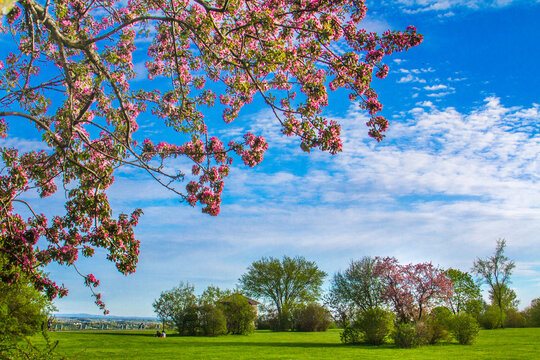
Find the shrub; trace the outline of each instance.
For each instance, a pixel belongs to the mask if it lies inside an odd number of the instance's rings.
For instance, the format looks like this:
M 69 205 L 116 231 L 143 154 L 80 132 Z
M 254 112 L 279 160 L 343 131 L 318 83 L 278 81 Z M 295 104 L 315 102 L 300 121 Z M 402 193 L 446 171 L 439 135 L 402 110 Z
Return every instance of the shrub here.
M 427 320 L 419 320 L 415 322 L 413 327 L 416 346 L 429 344 L 433 336 L 432 335 L 432 330 Z
M 293 315 L 294 321 L 294 329 L 297 331 L 304 331 L 308 332 L 319 331 L 326 331 L 331 323 L 331 317 L 329 311 L 321 305 L 315 303 L 311 303 L 306 306 L 296 310 Z
M 199 311 L 197 305 L 191 305 L 185 307 L 182 311 L 175 314 L 174 319 L 177 328 L 180 335 L 184 335 L 193 336 L 197 335 L 199 328 Z
M 433 309 L 429 316 L 425 318 L 424 322 L 427 328 L 427 331 L 425 335 L 425 343 L 434 344 L 442 340 L 448 340 L 450 337 L 450 333 L 449 331 L 451 324 L 452 313 L 448 308 L 444 307 L 438 307 Z
M 226 318 L 227 328 L 228 332 L 235 335 L 244 335 L 254 331 L 254 322 L 256 318 L 256 314 L 255 310 L 252 306 L 242 294 L 237 293 L 232 295 L 222 302 L 221 308 Z
M 472 344 L 476 338 L 479 332 L 479 327 L 477 322 L 474 317 L 470 314 L 464 313 L 460 313 L 453 316 L 451 324 L 451 331 L 455 339 L 462 345 L 467 344 Z
M 356 328 L 364 334 L 364 341 L 369 344 L 374 345 L 381 345 L 392 330 L 394 317 L 393 313 L 377 308 L 363 311 L 358 315 L 357 319 L 353 325 L 354 328 Z
M 362 340 L 362 335 L 361 333 L 358 329 L 351 326 L 345 326 L 344 330 L 340 335 L 340 339 L 342 343 L 349 344 L 357 344 L 361 342 Z
M 275 318 L 275 314 L 269 313 L 271 314 L 266 314 L 260 315 L 257 317 L 256 324 L 256 328 L 259 330 L 272 330 L 273 328 L 273 323 Z
M 433 309 L 432 310 L 429 317 L 437 319 L 441 324 L 448 328 L 449 328 L 452 316 L 453 315 L 451 310 L 446 307 L 442 306 L 438 306 Z
M 203 334 L 207 336 L 216 336 L 221 335 L 227 333 L 227 327 L 226 318 L 221 309 L 214 305 L 210 304 L 205 304 L 199 308 L 199 315 L 200 327 Z
M 526 320 L 524 316 L 515 310 L 514 309 L 510 309 L 506 311 L 505 318 L 504 326 L 508 328 L 520 328 L 525 327 L 526 323 Z
M 397 323 L 393 332 L 392 333 L 392 337 L 396 346 L 402 348 L 411 348 L 420 345 L 420 342 L 417 336 L 414 324 L 406 323 Z
M 479 322 L 482 327 L 486 329 L 494 329 L 502 327 L 504 323 L 505 318 L 505 314 L 501 311 L 499 307 L 493 305 L 491 306 L 487 306 L 483 313 L 479 317 Z

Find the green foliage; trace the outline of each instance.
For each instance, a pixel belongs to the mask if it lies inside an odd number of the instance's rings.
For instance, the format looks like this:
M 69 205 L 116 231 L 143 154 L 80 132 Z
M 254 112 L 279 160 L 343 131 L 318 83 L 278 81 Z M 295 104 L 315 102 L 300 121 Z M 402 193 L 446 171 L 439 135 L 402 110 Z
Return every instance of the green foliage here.
M 393 340 L 396 347 L 405 348 L 411 348 L 419 346 L 421 343 L 421 339 L 419 339 L 416 332 L 415 325 L 411 323 L 400 322 L 395 325 L 395 328 L 391 335 Z
M 59 341 L 55 341 L 51 340 L 45 328 L 44 322 L 41 326 L 41 333 L 40 344 L 36 344 L 27 337 L 23 341 L 15 342 L 0 342 L 0 360 L 25 360 L 29 359 L 50 360 L 62 360 L 67 359 L 56 351 Z
M 460 344 L 465 345 L 472 344 L 478 336 L 479 332 L 479 328 L 478 324 L 476 320 L 471 314 L 464 313 L 460 313 L 454 315 L 451 322 L 451 331 L 453 336 Z
M 215 305 L 219 303 L 223 299 L 227 297 L 233 295 L 230 289 L 223 290 L 218 287 L 214 286 L 208 286 L 198 298 L 198 303 L 201 305 L 210 304 Z
M 440 306 L 432 310 L 432 311 L 429 315 L 422 320 L 425 325 L 425 332 L 423 335 L 423 343 L 430 344 L 434 344 L 438 342 L 443 341 L 449 340 L 450 336 L 449 330 L 451 326 L 452 312 L 448 308 Z
M 505 312 L 501 310 L 498 306 L 494 305 L 486 306 L 484 311 L 480 316 L 478 320 L 481 326 L 485 329 L 494 329 L 502 327 L 504 325 L 505 317 Z
M 477 300 L 473 300 L 466 303 L 463 311 L 472 315 L 478 320 L 483 311 L 486 306 L 485 300 L 481 299 L 475 299 Z
M 452 312 L 451 310 L 444 306 L 440 306 L 433 308 L 429 316 L 431 318 L 437 319 L 440 323 L 447 327 L 451 326 L 450 325 L 450 320 L 452 316 Z
M 382 302 L 382 294 L 385 288 L 384 282 L 379 276 L 374 273 L 374 267 L 377 261 L 369 257 L 365 257 L 360 260 L 351 262 L 349 266 L 343 273 L 339 272 L 334 275 L 331 284 L 330 294 L 341 304 L 350 304 L 361 310 L 373 309 L 379 307 Z
M 320 331 L 326 331 L 331 323 L 331 317 L 329 311 L 324 307 L 316 303 L 311 303 L 297 309 L 293 312 L 294 326 L 294 330 L 299 331 L 307 332 Z
M 490 298 L 492 305 L 496 305 L 500 307 L 504 311 L 511 309 L 517 310 L 519 302 L 517 295 L 514 290 L 509 288 L 508 286 L 503 284 L 499 284 L 494 287 L 494 289 L 490 290 Z
M 536 298 L 531 301 L 531 305 L 523 312 L 523 314 L 527 321 L 527 326 L 534 327 L 540 327 L 540 298 Z
M 239 293 L 235 293 L 227 298 L 222 300 L 221 308 L 226 318 L 227 329 L 229 333 L 236 335 L 243 335 L 251 333 L 254 331 L 254 322 L 257 315 L 255 310 L 251 304 L 250 304 L 245 296 Z
M 178 332 L 182 335 L 186 334 L 191 335 L 196 335 L 198 325 L 197 302 L 197 298 L 194 293 L 194 287 L 188 283 L 180 282 L 179 286 L 167 291 L 162 292 L 160 296 L 153 304 L 154 310 L 158 316 L 163 321 L 163 325 L 168 321 L 174 323 L 177 328 Z
M 199 309 L 200 308 L 196 305 L 185 306 L 182 311 L 175 314 L 173 320 L 177 328 L 178 333 L 181 335 L 194 336 L 198 334 L 200 328 Z
M 379 308 L 372 308 L 360 312 L 356 320 L 353 325 L 353 327 L 359 330 L 363 335 L 365 342 L 372 345 L 380 345 L 384 343 L 387 336 L 389 335 L 393 328 L 394 314 Z
M 505 314 L 505 318 L 504 327 L 507 328 L 521 328 L 526 326 L 526 318 L 521 314 L 514 309 L 508 309 Z
M 47 322 L 47 317 L 52 307 L 51 303 L 27 281 L 20 277 L 18 280 L 10 284 L 0 282 L 0 343 L 10 342 L 14 342 L 37 332 L 41 329 L 42 324 Z
M 292 324 L 290 321 L 290 311 L 298 305 L 315 301 L 320 297 L 322 283 L 327 273 L 319 269 L 315 262 L 309 261 L 302 257 L 298 257 L 292 258 L 284 256 L 282 260 L 271 257 L 268 258 L 264 257 L 261 260 L 253 262 L 249 267 L 247 273 L 243 274 L 239 280 L 243 290 L 248 296 L 266 299 L 274 305 L 278 315 L 280 330 L 288 330 Z
M 346 326 L 342 332 L 340 334 L 340 339 L 342 343 L 347 344 L 357 344 L 361 343 L 363 338 L 362 334 L 359 329 L 355 328 L 351 326 Z
M 211 304 L 207 304 L 199 306 L 199 325 L 203 335 L 208 336 L 216 336 L 228 333 L 227 332 L 227 321 L 225 316 L 223 312 L 220 308 L 215 305 Z
M 445 273 L 448 278 L 452 281 L 453 289 L 453 295 L 447 300 L 454 314 L 464 311 L 469 312 L 474 309 L 477 303 L 481 301 L 481 290 L 479 285 L 475 282 L 470 274 L 462 271 L 450 268 Z

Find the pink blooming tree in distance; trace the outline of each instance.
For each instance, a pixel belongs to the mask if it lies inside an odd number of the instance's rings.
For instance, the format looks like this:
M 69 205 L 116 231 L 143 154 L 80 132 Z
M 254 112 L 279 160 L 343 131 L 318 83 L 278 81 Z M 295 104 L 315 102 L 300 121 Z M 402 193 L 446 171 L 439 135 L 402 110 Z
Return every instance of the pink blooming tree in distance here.
M 434 266 L 430 263 L 424 263 L 401 265 L 394 257 L 388 257 L 384 258 L 376 258 L 376 262 L 374 268 L 374 273 L 382 278 L 385 284 L 385 289 L 383 295 L 386 301 L 393 306 L 394 310 L 400 321 L 408 322 L 412 320 L 421 319 L 423 315 L 426 315 L 433 306 L 442 304 L 453 294 L 453 288 L 451 280 L 446 277 L 445 271 Z
M 388 126 L 387 120 L 377 114 L 383 109 L 371 84 L 373 74 L 383 79 L 390 69 L 381 62 L 384 56 L 421 44 L 422 38 L 411 25 L 404 31 L 388 31 L 379 35 L 360 28 L 367 9 L 362 0 L 128 0 L 3 0 L 0 9 L 4 14 L 0 28 L 4 49 L 0 61 L 0 137 L 10 137 L 10 124 L 28 123 L 39 131 L 44 151 L 23 151 L 14 147 L 1 147 L 0 192 L 0 280 L 10 283 L 22 275 L 51 298 L 67 295 L 67 290 L 42 273 L 43 267 L 52 262 L 74 266 L 78 256 L 92 257 L 96 248 L 103 248 L 122 274 L 134 273 L 140 245 L 134 236 L 134 229 L 142 213 L 140 209 L 113 218 L 106 192 L 113 182 L 115 170 L 127 166 L 142 169 L 149 176 L 192 206 L 201 203 L 203 213 L 218 216 L 225 179 L 236 155 L 250 168 L 260 163 L 268 146 L 263 137 L 249 133 L 227 143 L 216 135 L 224 133 L 208 127 L 208 107 L 218 107 L 226 124 L 237 118 L 241 109 L 256 98 L 265 103 L 282 127 L 283 135 L 297 136 L 304 152 L 315 148 L 335 154 L 341 151 L 340 125 L 325 118 L 322 111 L 328 104 L 328 90 L 347 89 L 349 98 L 372 115 L 367 124 L 369 135 L 379 142 Z M 55 194 L 60 188 L 65 195 L 65 213 L 47 217 L 24 195 L 36 190 L 42 198 Z M 162 121 L 179 143 L 157 142 L 147 139 L 141 126 L 142 121 Z M 144 60 L 149 81 L 137 82 L 134 61 Z M 171 173 L 166 164 L 176 157 L 192 164 Z M 98 285 L 98 280 L 91 274 L 81 274 L 90 290 Z M 147 53 L 146 59 L 133 59 L 137 47 Z M 97 305 L 104 309 L 100 294 L 93 291 Z

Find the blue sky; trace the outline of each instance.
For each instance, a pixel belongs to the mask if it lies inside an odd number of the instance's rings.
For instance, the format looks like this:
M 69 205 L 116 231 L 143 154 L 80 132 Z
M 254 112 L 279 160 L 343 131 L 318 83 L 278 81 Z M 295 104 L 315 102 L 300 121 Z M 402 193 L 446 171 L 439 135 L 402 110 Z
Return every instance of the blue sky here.
M 210 218 L 178 200 L 142 174 L 127 169 L 120 172 L 108 194 L 117 213 L 141 206 L 145 213 L 135 233 L 142 242 L 138 271 L 125 278 L 99 252 L 93 259 L 80 261 L 80 271 L 94 273 L 101 281 L 100 289 L 112 315 L 153 316 L 152 302 L 159 294 L 183 281 L 193 283 L 200 292 L 209 285 L 233 288 L 250 263 L 265 256 L 301 255 L 316 262 L 329 276 L 346 268 L 350 260 L 368 256 L 395 256 L 402 263 L 430 261 L 437 265 L 469 271 L 475 258 L 492 255 L 497 238 L 507 239 L 507 255 L 517 262 L 512 285 L 521 300 L 520 309 L 528 306 L 533 298 L 540 297 L 540 78 L 538 37 L 540 33 L 540 2 L 522 1 L 401 0 L 367 2 L 369 10 L 365 25 L 368 30 L 382 32 L 388 29 L 403 29 L 412 24 L 424 35 L 424 42 L 418 47 L 385 59 L 391 70 L 387 79 L 373 81 L 384 107 L 383 114 L 392 121 L 386 139 L 378 144 L 367 136 L 366 115 L 342 93 L 332 93 L 326 115 L 342 123 L 344 152 L 335 156 L 318 152 L 302 153 L 297 140 L 280 135 L 279 126 L 268 111 L 256 103 L 244 109 L 239 118 L 228 127 L 217 125 L 215 131 L 226 136 L 251 130 L 266 137 L 270 145 L 262 164 L 252 169 L 235 162 L 226 187 L 221 214 Z M 51 265 L 47 270 L 57 282 L 66 284 L 70 291 L 69 297 L 55 301 L 60 313 L 100 313 L 73 269 Z M 142 130 L 156 137 L 161 135 L 150 119 Z M 33 147 L 35 143 L 20 136 L 6 140 Z M 57 196 L 49 201 L 50 208 L 60 207 L 63 200 Z M 146 74 L 140 65 L 141 79 Z

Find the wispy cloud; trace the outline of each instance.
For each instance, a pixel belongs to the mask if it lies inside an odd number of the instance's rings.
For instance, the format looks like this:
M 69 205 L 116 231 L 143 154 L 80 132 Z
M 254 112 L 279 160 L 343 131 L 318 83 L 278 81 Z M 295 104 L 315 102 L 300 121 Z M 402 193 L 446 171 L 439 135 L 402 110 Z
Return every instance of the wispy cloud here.
M 422 83 L 426 83 L 426 80 L 418 77 L 411 74 L 409 74 L 405 76 L 400 78 L 397 82 L 400 83 L 406 83 L 415 82 Z
M 445 89 L 449 88 L 447 86 L 442 84 L 437 84 L 439 85 L 425 86 L 424 89 L 429 91 L 433 91 Z
M 517 2 L 516 0 L 499 0 L 495 1 L 481 0 L 398 0 L 394 3 L 407 13 L 416 13 L 429 11 L 438 12 L 444 12 L 443 16 L 454 16 L 452 9 L 464 8 L 472 10 L 477 10 L 487 8 L 501 8 Z

